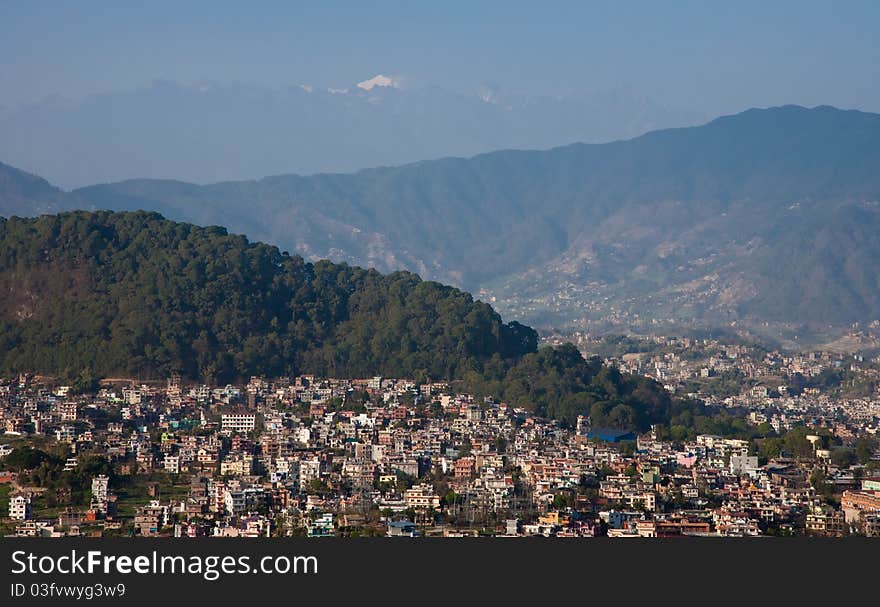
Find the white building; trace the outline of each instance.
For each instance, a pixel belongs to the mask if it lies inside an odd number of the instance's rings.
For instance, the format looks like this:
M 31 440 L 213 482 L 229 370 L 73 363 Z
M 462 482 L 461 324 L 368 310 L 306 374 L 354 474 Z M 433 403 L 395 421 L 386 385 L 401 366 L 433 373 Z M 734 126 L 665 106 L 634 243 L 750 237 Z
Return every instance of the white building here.
M 228 414 L 224 413 L 221 417 L 221 430 L 242 433 L 252 432 L 255 428 L 256 422 L 256 414 L 234 413 Z
M 309 459 L 304 459 L 300 461 L 299 470 L 299 486 L 302 488 L 306 488 L 311 481 L 320 478 L 322 471 L 321 460 L 317 457 Z
M 31 499 L 30 495 L 18 494 L 10 496 L 9 507 L 9 518 L 16 520 L 26 520 L 30 519 L 32 515 L 31 506 Z
M 408 507 L 415 508 L 440 508 L 440 497 L 434 493 L 433 487 L 428 484 L 420 484 L 412 487 L 405 492 L 404 498 Z
M 166 455 L 163 461 L 165 471 L 172 474 L 180 474 L 180 457 L 177 455 Z
M 731 473 L 737 475 L 746 474 L 750 476 L 755 476 L 757 473 L 759 468 L 757 456 L 735 454 L 730 456 L 729 465 L 729 469 Z
M 60 442 L 74 442 L 76 438 L 76 432 L 73 426 L 65 425 L 56 430 L 56 439 Z
M 254 486 L 241 489 L 226 489 L 224 495 L 224 503 L 225 509 L 228 514 L 236 516 L 248 511 L 259 509 L 265 501 L 265 493 L 262 487 Z
M 101 511 L 106 511 L 107 507 L 109 492 L 109 477 L 105 475 L 100 475 L 93 478 L 91 483 L 92 497 L 92 506 Z

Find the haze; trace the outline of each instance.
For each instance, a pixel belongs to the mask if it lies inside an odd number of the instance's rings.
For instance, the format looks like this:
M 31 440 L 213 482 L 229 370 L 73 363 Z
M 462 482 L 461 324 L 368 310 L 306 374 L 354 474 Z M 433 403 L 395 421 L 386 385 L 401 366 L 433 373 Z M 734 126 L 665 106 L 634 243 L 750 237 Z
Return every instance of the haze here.
M 0 159 L 69 187 L 136 177 L 178 178 L 199 182 L 262 177 L 269 174 L 344 171 L 448 155 L 468 155 L 505 147 L 542 148 L 578 141 L 598 142 L 630 137 L 652 129 L 701 123 L 718 115 L 790 103 L 880 111 L 880 51 L 875 38 L 880 8 L 873 2 L 676 3 L 482 2 L 261 3 L 255 6 L 224 2 L 70 3 L 5 1 L 0 9 L 0 51 L 5 59 L 0 75 Z M 350 90 L 381 74 L 399 86 L 384 110 L 345 109 L 340 101 L 302 101 L 290 92 Z M 231 102 L 231 98 L 262 98 L 263 104 Z M 197 92 L 215 92 L 204 101 L 192 100 Z M 157 89 L 174 100 L 157 102 Z M 497 112 L 477 104 L 497 103 Z

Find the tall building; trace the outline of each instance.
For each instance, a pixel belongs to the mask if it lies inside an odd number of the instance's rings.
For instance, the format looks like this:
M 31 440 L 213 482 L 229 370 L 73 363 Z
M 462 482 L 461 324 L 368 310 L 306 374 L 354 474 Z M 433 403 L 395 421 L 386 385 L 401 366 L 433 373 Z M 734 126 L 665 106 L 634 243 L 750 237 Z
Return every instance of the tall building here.
M 109 496 L 109 477 L 105 475 L 100 475 L 92 479 L 91 489 L 92 491 L 92 495 L 91 508 L 106 513 Z
M 31 499 L 30 495 L 22 494 L 15 494 L 10 496 L 9 505 L 9 518 L 16 520 L 26 520 L 30 519 L 32 515 L 31 504 Z

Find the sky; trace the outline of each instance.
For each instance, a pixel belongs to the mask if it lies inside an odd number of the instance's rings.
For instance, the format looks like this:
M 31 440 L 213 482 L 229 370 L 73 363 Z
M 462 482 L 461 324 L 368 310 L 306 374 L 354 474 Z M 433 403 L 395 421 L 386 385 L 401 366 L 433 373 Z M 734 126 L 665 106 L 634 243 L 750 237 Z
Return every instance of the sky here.
M 437 1 L 269 2 L 171 2 L 0 0 L 0 105 L 12 107 L 57 95 L 75 99 L 95 93 L 135 89 L 160 79 L 187 82 L 245 83 L 274 87 L 305 83 L 320 87 L 345 87 L 380 73 L 400 76 L 408 86 L 437 85 L 462 91 L 486 84 L 518 94 L 557 94 L 624 89 L 666 105 L 717 115 L 757 107 L 794 103 L 810 106 L 825 104 L 880 112 L 880 46 L 877 42 L 880 2 L 741 1 L 595 2 Z

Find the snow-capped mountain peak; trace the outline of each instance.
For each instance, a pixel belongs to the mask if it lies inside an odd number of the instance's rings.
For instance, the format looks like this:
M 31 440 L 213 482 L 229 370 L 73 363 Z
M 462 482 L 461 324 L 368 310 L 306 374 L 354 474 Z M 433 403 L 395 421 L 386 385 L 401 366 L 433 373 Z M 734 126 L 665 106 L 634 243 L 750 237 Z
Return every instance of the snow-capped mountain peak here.
M 375 87 L 384 87 L 399 88 L 399 82 L 393 78 L 380 74 L 367 80 L 357 83 L 357 87 L 363 90 L 368 91 L 372 90 Z

